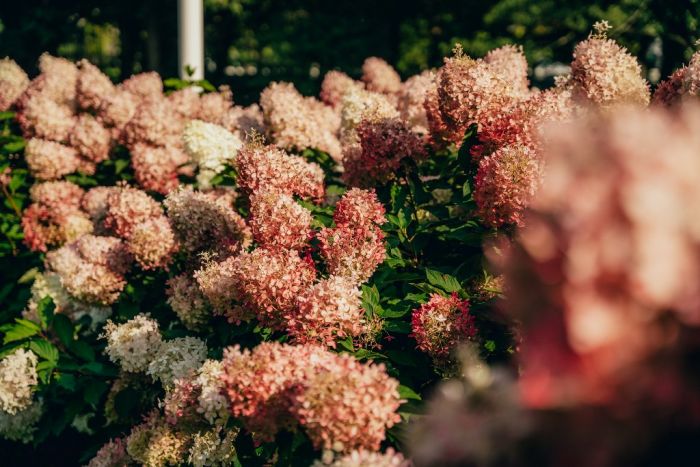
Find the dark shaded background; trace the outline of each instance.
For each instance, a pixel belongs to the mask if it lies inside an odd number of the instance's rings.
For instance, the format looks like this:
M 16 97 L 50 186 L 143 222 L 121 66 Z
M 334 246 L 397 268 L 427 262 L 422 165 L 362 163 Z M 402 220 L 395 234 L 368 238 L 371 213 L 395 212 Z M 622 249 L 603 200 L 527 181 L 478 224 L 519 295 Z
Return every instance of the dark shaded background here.
M 304 94 L 316 93 L 324 72 L 335 67 L 358 77 L 363 58 L 373 55 L 381 56 L 396 66 L 402 75 L 407 76 L 428 67 L 437 67 L 456 41 L 461 41 L 469 55 L 480 56 L 493 47 L 512 42 L 523 44 L 532 66 L 557 61 L 569 62 L 573 45 L 587 36 L 594 21 L 606 18 L 614 27 L 610 34 L 636 54 L 647 68 L 660 67 L 660 76 L 665 76 L 689 58 L 699 34 L 700 0 L 460 0 L 205 0 L 206 77 L 215 84 L 231 84 L 237 102 L 246 103 L 256 100 L 258 92 L 271 80 L 293 80 Z M 173 0 L 68 1 L 24 0 L 0 2 L 0 56 L 10 56 L 31 72 L 35 72 L 37 57 L 45 51 L 75 59 L 86 57 L 97 64 L 116 80 L 144 70 L 155 70 L 166 76 L 175 76 L 177 71 L 177 2 Z

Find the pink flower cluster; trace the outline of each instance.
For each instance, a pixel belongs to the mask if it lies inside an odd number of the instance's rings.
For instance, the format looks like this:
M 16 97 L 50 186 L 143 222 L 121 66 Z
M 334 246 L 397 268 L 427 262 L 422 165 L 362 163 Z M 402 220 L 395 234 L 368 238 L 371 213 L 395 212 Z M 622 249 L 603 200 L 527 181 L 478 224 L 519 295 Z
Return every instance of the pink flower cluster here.
M 120 186 L 111 188 L 105 200 L 103 226 L 109 232 L 125 240 L 129 250 L 140 266 L 144 269 L 166 268 L 172 260 L 172 256 L 178 248 L 174 232 L 160 204 L 143 191 L 126 186 Z
M 310 211 L 301 206 L 289 195 L 282 193 L 260 191 L 250 197 L 250 218 L 249 223 L 254 239 L 260 246 L 273 249 L 279 248 L 297 250 L 304 248 L 312 236 L 311 224 L 313 219 Z
M 654 93 L 652 101 L 654 105 L 662 105 L 671 106 L 689 98 L 698 97 L 700 94 L 700 51 L 693 54 L 688 65 L 677 70 L 667 79 L 658 84 Z
M 469 312 L 469 301 L 460 299 L 455 293 L 448 297 L 438 294 L 431 294 L 429 301 L 413 311 L 412 318 L 412 337 L 417 341 L 417 348 L 435 358 L 449 358 L 459 344 L 472 339 L 476 333 L 474 318 Z
M 477 135 L 479 143 L 471 147 L 471 153 L 475 161 L 479 161 L 501 147 L 510 145 L 525 146 L 540 153 L 543 142 L 542 128 L 557 122 L 570 120 L 574 114 L 574 107 L 571 97 L 571 90 L 564 87 L 556 87 L 540 92 L 533 92 L 528 98 L 518 102 L 516 106 L 511 112 L 496 116 L 493 120 L 482 125 Z
M 197 284 L 187 272 L 170 278 L 167 282 L 166 294 L 168 303 L 186 328 L 194 330 L 199 330 L 208 323 L 209 315 L 208 303 Z
M 79 187 L 69 182 L 59 181 L 57 182 L 46 182 L 34 185 L 30 191 L 31 204 L 23 211 L 22 224 L 24 235 L 24 242 L 31 250 L 45 252 L 52 246 L 59 246 L 69 241 L 75 240 L 82 235 L 93 232 L 93 223 L 86 213 L 81 209 L 81 201 L 85 192 Z
M 132 155 L 132 165 L 138 182 L 145 188 L 162 193 L 166 193 L 178 185 L 178 167 L 188 162 L 188 157 L 182 148 L 181 135 L 184 129 L 185 121 L 175 112 L 171 103 L 164 98 L 158 99 L 154 97 L 143 101 L 135 109 L 132 116 L 125 125 L 120 135 L 120 140 L 130 151 Z
M 46 254 L 46 266 L 47 270 L 57 273 L 61 280 L 61 284 L 70 295 L 84 302 L 105 305 L 111 304 L 117 300 L 126 283 L 124 276 L 131 264 L 132 257 L 125 245 L 119 238 L 98 236 L 87 234 L 57 249 Z
M 407 157 L 419 161 L 427 156 L 421 136 L 413 132 L 402 119 L 394 119 L 382 119 L 377 121 L 363 120 L 356 129 L 360 144 L 359 150 L 346 151 L 343 161 L 345 170 L 344 178 L 349 185 L 370 187 L 375 185 L 384 184 L 390 180 L 394 179 L 401 168 L 402 161 Z
M 364 312 L 361 302 L 361 293 L 355 284 L 346 278 L 339 276 L 332 276 L 323 279 L 311 287 L 305 290 L 297 297 L 296 308 L 293 312 L 286 315 L 286 331 L 295 343 L 320 343 L 331 348 L 336 348 L 336 340 L 351 336 L 358 336 L 363 332 Z
M 384 215 L 384 208 L 378 201 L 375 193 L 357 189 L 350 189 L 337 204 L 334 216 L 335 227 L 325 228 L 318 232 L 317 237 L 320 243 L 321 253 L 325 261 L 330 274 L 345 277 L 356 284 L 360 284 L 368 280 L 377 268 L 384 260 L 386 253 L 384 241 L 384 235 L 379 226 L 385 222 Z
M 198 284 L 217 312 L 227 316 L 232 323 L 250 319 L 251 315 L 257 317 L 264 325 L 279 329 L 284 329 L 284 315 L 295 308 L 297 298 L 304 290 L 312 285 L 316 275 L 315 268 L 299 256 L 298 252 L 293 250 L 257 248 L 250 253 L 246 252 L 219 262 L 212 263 L 195 273 Z
M 39 65 L 41 73 L 30 83 L 22 70 L 9 60 L 0 62 L 0 82 L 4 83 L 0 104 L 4 107 L 17 106 L 17 118 L 29 143 L 26 160 L 33 175 L 41 180 L 55 180 L 75 172 L 93 174 L 98 164 L 109 158 L 111 150 L 116 144 L 124 144 L 129 151 L 137 183 L 144 189 L 166 194 L 179 185 L 178 176 L 192 175 L 193 169 L 190 159 L 183 147 L 182 132 L 188 120 L 197 119 L 223 126 L 231 131 L 243 133 L 262 126 L 262 116 L 257 108 L 233 107 L 231 91 L 224 87 L 218 92 L 201 94 L 193 88 L 188 88 L 166 95 L 163 91 L 163 82 L 157 73 L 151 72 L 135 75 L 117 86 L 96 67 L 84 59 L 77 64 L 45 54 L 40 59 Z
M 619 104 L 626 104 L 646 106 L 650 99 L 650 92 L 648 83 L 642 77 L 642 70 L 638 61 L 623 48 L 614 41 L 602 35 L 593 35 L 576 46 L 573 53 L 574 59 L 571 64 L 571 82 L 573 98 L 582 104 L 593 105 L 604 110 Z
M 58 181 L 36 184 L 31 190 L 32 204 L 24 211 L 22 220 L 25 242 L 32 250 L 45 252 L 50 247 L 60 246 L 65 243 L 80 239 L 84 235 L 93 233 L 103 236 L 114 236 L 125 241 L 124 247 L 143 269 L 161 268 L 167 266 L 177 248 L 176 239 L 159 203 L 140 190 L 124 186 L 114 187 L 98 187 L 86 192 L 70 182 Z
M 491 63 L 481 59 L 473 59 L 463 54 L 462 50 L 458 46 L 453 57 L 445 59 L 444 65 L 438 72 L 438 101 L 441 118 L 447 125 L 454 138 L 451 142 L 460 145 L 462 136 L 470 125 L 475 124 L 480 126 L 490 121 L 498 115 L 508 111 L 527 95 L 519 85 L 522 79 L 513 82 L 512 69 L 495 60 Z M 503 74 L 504 69 L 508 72 Z
M 233 347 L 226 349 L 223 362 L 224 372 L 222 377 L 234 416 L 243 418 L 246 427 L 262 440 L 271 440 L 278 431 L 299 426 L 307 433 L 315 447 L 342 452 L 348 452 L 361 448 L 377 450 L 385 435 L 385 431 L 400 420 L 395 412 L 401 403 L 398 392 L 398 382 L 387 375 L 383 365 L 361 364 L 351 356 L 335 354 L 314 345 L 291 346 L 277 343 L 262 343 L 251 351 Z
M 88 467 L 106 467 L 126 465 L 130 464 L 130 459 L 126 451 L 126 446 L 124 440 L 119 438 L 109 440 L 105 445 L 104 444 L 86 466 Z
M 343 72 L 333 70 L 326 73 L 321 85 L 320 96 L 321 101 L 337 110 L 341 106 L 345 95 L 348 91 L 353 90 L 363 89 L 363 83 L 355 81 Z
M 330 464 L 319 461 L 315 462 L 312 467 L 323 467 L 325 466 L 336 467 L 409 467 L 413 464 L 400 453 L 389 447 L 385 453 L 374 452 L 362 449 L 353 451 L 336 459 Z
M 385 249 L 384 234 L 378 227 L 355 227 L 348 225 L 341 225 L 331 228 L 324 228 L 317 235 L 321 249 L 321 253 L 331 274 L 347 277 L 353 282 L 360 283 L 367 281 L 384 259 L 386 254 Z
M 484 58 L 484 61 L 498 73 L 514 86 L 516 92 L 524 96 L 529 95 L 529 81 L 527 77 L 528 64 L 522 46 L 506 45 L 489 51 Z
M 602 30 L 577 45 L 571 67 L 571 75 L 558 81 L 556 88 L 541 92 L 528 90 L 527 63 L 521 48 L 506 46 L 493 50 L 483 59 L 468 58 L 458 46 L 453 57 L 445 59 L 445 65 L 438 70 L 435 85 L 425 85 L 423 104 L 431 144 L 438 147 L 453 143 L 459 146 L 468 127 L 476 123 L 479 143 L 470 149 L 479 166 L 474 195 L 479 215 L 488 226 L 521 225 L 523 214 L 541 182 L 543 167 L 541 148 L 543 143 L 541 128 L 552 123 L 571 119 L 575 111 L 583 113 L 590 109 L 607 111 L 615 106 L 627 104 L 647 105 L 649 101 L 649 86 L 641 76 L 641 66 L 625 49 L 606 37 Z
M 287 150 L 319 149 L 331 155 L 334 159 L 339 160 L 341 155 L 341 149 L 337 135 L 340 124 L 340 117 L 331 107 L 327 106 L 313 97 L 303 97 L 291 83 L 272 83 L 261 92 L 260 101 L 268 134 L 273 142 L 278 146 Z
M 312 215 L 287 193 L 262 190 L 253 192 L 250 197 L 250 226 L 257 248 L 227 255 L 205 262 L 193 275 L 196 286 L 216 314 L 227 316 L 229 321 L 237 323 L 255 318 L 264 325 L 288 333 L 296 343 L 318 343 L 335 348 L 337 338 L 356 337 L 364 331 L 364 311 L 361 306 L 359 284 L 367 280 L 384 258 L 385 250 L 380 224 L 384 222 L 384 209 L 374 193 L 358 189 L 350 189 L 336 205 L 335 226 L 316 233 L 330 278 L 319 280 L 316 265 L 309 254 L 314 233 L 311 227 Z M 178 314 L 198 314 L 204 307 L 183 278 L 173 282 L 170 298 L 178 308 Z M 274 155 L 280 154 L 277 149 L 267 148 Z
M 384 258 L 383 236 L 377 225 L 384 222 L 384 210 L 374 194 L 357 189 L 350 191 L 337 205 L 336 224 L 344 230 L 339 235 L 346 242 L 336 251 L 325 256 L 331 261 L 364 270 L 362 278 L 333 277 L 338 267 L 328 266 L 331 278 L 319 280 L 315 264 L 310 255 L 314 233 L 311 213 L 295 201 L 294 196 L 320 201 L 324 198 L 323 174 L 320 168 L 278 148 L 253 140 L 240 151 L 235 160 L 239 186 L 248 199 L 250 215 L 246 222 L 233 210 L 231 192 L 216 190 L 204 193 L 181 189 L 170 194 L 165 201 L 169 219 L 185 251 L 194 254 L 207 253 L 201 260 L 193 258 L 191 269 L 170 281 L 169 302 L 186 325 L 197 327 L 210 307 L 215 314 L 226 316 L 232 323 L 256 319 L 263 325 L 288 333 L 297 342 L 314 342 L 334 347 L 336 338 L 358 335 L 362 330 L 364 310 L 360 307 L 358 285 L 367 278 Z M 248 252 L 251 236 L 256 248 Z M 352 266 L 359 261 L 365 261 L 362 265 Z
M 307 162 L 301 157 L 290 155 L 283 150 L 253 142 L 242 149 L 238 155 L 236 165 L 238 172 L 237 184 L 248 195 L 262 190 L 298 196 L 305 199 L 319 200 L 323 199 L 325 192 L 323 181 L 324 177 L 322 169 L 316 164 Z
M 697 208 L 700 198 L 696 175 L 700 167 L 700 107 L 695 103 L 668 109 L 613 108 L 547 131 L 545 150 L 548 172 L 539 194 L 512 243 L 500 245 L 493 262 L 505 272 L 506 299 L 501 306 L 519 325 L 518 380 L 508 370 L 490 367 L 476 358 L 476 352 L 462 359 L 462 380 L 443 383 L 411 438 L 412 457 L 416 465 L 441 465 L 445 463 L 496 465 L 531 465 L 532 446 L 542 446 L 536 462 L 545 465 L 632 465 L 667 456 L 679 433 L 692 439 L 700 424 L 698 379 L 688 365 L 698 353 L 700 338 L 700 288 L 694 279 L 700 271 Z M 584 459 L 571 454 L 585 450 L 589 455 Z
M 7 111 L 21 95 L 29 84 L 29 79 L 26 73 L 12 60 L 8 58 L 0 59 L 0 111 Z
M 15 103 L 18 111 L 17 119 L 28 141 L 27 162 L 31 171 L 37 178 L 45 180 L 55 180 L 75 171 L 79 171 L 90 174 L 95 172 L 96 165 L 107 158 L 112 145 L 112 139 L 109 131 L 93 116 L 87 113 L 77 115 L 77 86 L 79 75 L 78 66 L 66 60 L 45 54 L 39 60 L 40 74 L 32 80 Z
M 402 84 L 399 74 L 387 63 L 378 57 L 370 57 L 364 63 L 362 81 L 356 81 L 339 71 L 329 71 L 322 82 L 320 98 L 340 116 L 340 127 L 335 129 L 342 149 L 342 160 L 335 159 L 342 164 L 345 181 L 352 185 L 369 187 L 385 183 L 391 179 L 404 158 L 412 157 L 420 161 L 425 155 L 425 144 L 429 127 L 428 116 L 422 104 L 431 90 L 435 89 L 434 76 L 430 71 L 413 77 Z
M 205 192 L 195 191 L 188 187 L 183 187 L 170 193 L 163 203 L 181 250 L 193 256 L 206 252 L 214 253 L 224 257 L 238 253 L 249 246 L 251 241 L 251 233 L 245 221 L 236 211 L 234 207 L 236 192 L 232 190 L 222 188 Z
M 369 57 L 364 62 L 362 66 L 362 80 L 365 84 L 367 89 L 372 92 L 376 92 L 391 95 L 399 92 L 401 88 L 401 78 L 394 68 L 381 58 L 375 57 Z
M 515 225 L 522 225 L 524 212 L 535 195 L 541 183 L 543 168 L 543 163 L 535 152 L 527 146 L 516 144 L 502 147 L 480 161 L 479 167 L 475 180 L 474 199 L 478 207 L 478 213 L 485 224 L 495 227 L 508 224 Z
M 411 129 L 415 133 L 422 135 L 428 135 L 430 126 L 424 103 L 431 92 L 436 92 L 435 74 L 432 70 L 427 70 L 418 75 L 415 75 L 407 79 L 403 84 L 398 94 L 397 107 L 401 117 Z

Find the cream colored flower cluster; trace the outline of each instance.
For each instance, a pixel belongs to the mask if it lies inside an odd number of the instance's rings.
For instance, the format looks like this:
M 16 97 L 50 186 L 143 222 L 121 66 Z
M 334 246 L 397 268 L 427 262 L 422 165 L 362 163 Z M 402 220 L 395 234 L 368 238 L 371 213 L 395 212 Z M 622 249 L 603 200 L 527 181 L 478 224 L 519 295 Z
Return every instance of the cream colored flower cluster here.
M 160 381 L 163 386 L 169 386 L 177 379 L 189 376 L 198 368 L 199 368 L 206 358 L 207 350 L 206 344 L 200 339 L 193 337 L 182 337 L 169 340 L 163 341 L 153 354 L 147 370 L 147 374 Z
M 29 406 L 31 402 L 33 388 L 37 385 L 38 381 L 36 366 L 38 361 L 37 357 L 33 352 L 20 348 L 0 360 L 0 411 L 13 415 Z
M 218 125 L 198 120 L 193 120 L 185 127 L 183 135 L 185 149 L 192 159 L 199 167 L 197 178 L 200 187 L 209 188 L 212 178 L 224 170 L 226 165 L 232 165 L 243 143 L 237 135 Z
M 104 328 L 102 336 L 107 342 L 105 352 L 112 361 L 128 372 L 143 372 L 147 370 L 153 356 L 161 346 L 162 340 L 158 323 L 147 315 L 140 314 L 123 324 L 117 324 L 109 320 Z
M 157 409 L 150 412 L 143 423 L 134 426 L 126 437 L 109 441 L 98 452 L 89 465 L 95 467 L 106 465 L 130 465 L 135 462 L 150 466 L 162 466 L 188 462 L 196 466 L 232 464 L 236 454 L 234 443 L 239 430 L 225 426 L 230 416 L 229 403 L 224 393 L 223 368 L 220 361 L 200 359 L 203 344 L 192 338 L 182 338 L 163 342 L 149 367 L 162 381 L 171 379 L 165 387 L 165 397 L 161 404 L 162 412 Z M 183 358 L 178 353 L 186 354 Z
M 161 383 L 165 387 L 171 386 L 176 379 L 183 378 L 190 376 L 199 368 L 206 358 L 207 349 L 206 345 L 202 340 L 192 337 L 184 337 L 167 340 L 163 340 L 157 322 L 145 314 L 141 314 L 122 324 L 116 324 L 110 320 L 105 326 L 101 337 L 107 341 L 105 352 L 111 360 L 119 365 L 126 372 L 144 372 Z

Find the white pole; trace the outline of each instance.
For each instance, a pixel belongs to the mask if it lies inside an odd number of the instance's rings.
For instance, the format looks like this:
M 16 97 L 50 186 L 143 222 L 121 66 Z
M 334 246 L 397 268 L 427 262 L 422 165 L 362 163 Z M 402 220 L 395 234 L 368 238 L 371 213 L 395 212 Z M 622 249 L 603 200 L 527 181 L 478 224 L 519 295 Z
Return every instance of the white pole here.
M 185 79 L 200 80 L 204 78 L 204 52 L 203 17 L 203 0 L 178 0 L 178 26 L 179 60 L 179 68 L 180 78 Z M 194 74 L 189 75 L 186 69 L 194 70 Z

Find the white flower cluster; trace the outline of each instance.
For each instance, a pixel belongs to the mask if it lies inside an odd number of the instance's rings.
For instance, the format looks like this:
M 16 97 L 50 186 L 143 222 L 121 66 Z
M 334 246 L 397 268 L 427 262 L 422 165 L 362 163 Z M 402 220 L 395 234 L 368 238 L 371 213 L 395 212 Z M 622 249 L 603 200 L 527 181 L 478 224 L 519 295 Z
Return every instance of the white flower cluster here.
M 103 336 L 107 341 L 106 353 L 112 361 L 120 365 L 123 370 L 131 372 L 139 372 L 147 370 L 154 354 L 158 351 L 162 344 L 162 340 L 157 322 L 145 314 L 140 314 L 123 324 L 117 325 L 110 320 L 105 324 Z
M 0 360 L 0 411 L 13 415 L 30 405 L 32 398 L 32 389 L 38 382 L 36 369 L 37 361 L 37 357 L 33 352 L 23 349 L 18 349 L 11 354 Z
M 199 370 L 195 383 L 201 387 L 201 391 L 198 401 L 199 406 L 198 410 L 211 425 L 221 425 L 225 424 L 230 411 L 228 402 L 226 397 L 223 393 L 224 384 L 221 378 L 223 371 L 223 365 L 221 361 L 211 360 L 206 360 Z
M 199 168 L 197 180 L 201 188 L 208 188 L 213 177 L 224 170 L 226 164 L 232 164 L 238 152 L 243 145 L 243 141 L 238 137 L 221 126 L 193 119 L 185 128 L 183 135 L 183 139 L 186 151 Z
M 31 297 L 23 314 L 24 318 L 37 321 L 37 315 L 36 308 L 39 302 L 45 297 L 50 297 L 55 305 L 55 312 L 66 314 L 74 321 L 79 319 L 83 316 L 88 315 L 91 319 L 90 329 L 94 331 L 100 324 L 104 323 L 111 314 L 112 310 L 111 307 L 89 304 L 76 299 L 70 295 L 63 286 L 59 274 L 52 272 L 47 272 L 43 273 L 38 273 L 31 288 Z
M 41 417 L 43 410 L 43 404 L 41 400 L 36 400 L 25 408 L 13 414 L 4 411 L 0 411 L 0 437 L 4 438 L 11 441 L 20 441 L 26 443 L 30 442 L 36 428 L 36 424 Z
M 167 387 L 171 385 L 175 379 L 184 378 L 193 375 L 206 359 L 207 347 L 205 342 L 197 338 L 191 337 L 182 337 L 163 342 L 158 349 L 148 367 L 147 373 Z
M 223 465 L 230 465 L 235 458 L 236 454 L 234 443 L 236 437 L 238 433 L 236 430 L 224 430 L 225 436 L 221 439 L 221 430 L 217 428 L 201 433 L 194 434 L 192 445 L 189 450 L 188 462 L 196 467 Z

